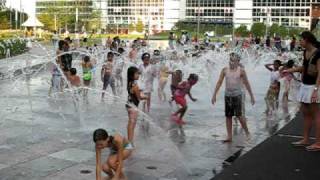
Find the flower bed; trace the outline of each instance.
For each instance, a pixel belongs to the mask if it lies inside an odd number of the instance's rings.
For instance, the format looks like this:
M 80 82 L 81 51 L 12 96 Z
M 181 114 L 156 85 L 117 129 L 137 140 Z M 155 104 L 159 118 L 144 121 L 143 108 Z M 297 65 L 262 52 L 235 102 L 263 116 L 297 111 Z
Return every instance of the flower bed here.
M 15 56 L 23 53 L 27 51 L 26 45 L 27 41 L 25 39 L 15 38 L 16 39 L 11 39 L 1 40 L 0 38 L 0 59 L 3 58 L 10 56 Z

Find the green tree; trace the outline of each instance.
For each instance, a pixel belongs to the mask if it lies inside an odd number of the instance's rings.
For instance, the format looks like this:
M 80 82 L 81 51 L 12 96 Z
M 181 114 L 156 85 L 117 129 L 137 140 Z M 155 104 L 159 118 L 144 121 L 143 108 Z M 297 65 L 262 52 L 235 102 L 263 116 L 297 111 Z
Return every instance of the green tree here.
M 134 23 L 130 23 L 128 28 L 129 32 L 135 31 L 135 27 L 136 28 Z
M 292 37 L 297 37 L 300 33 L 304 31 L 304 29 L 302 28 L 290 28 L 289 31 L 289 36 Z
M 138 21 L 136 25 L 136 29 L 138 33 L 139 32 L 142 33 L 144 29 L 144 25 L 141 19 L 138 19 Z
M 263 37 L 265 35 L 266 31 L 266 25 L 263 23 L 254 23 L 251 28 L 251 32 L 254 36 Z
M 235 29 L 235 32 L 236 34 L 241 36 L 242 37 L 247 37 L 249 34 L 249 32 L 246 25 L 240 25 L 239 27 Z
M 56 29 L 55 28 L 54 20 L 52 20 L 52 16 L 48 14 L 40 14 L 42 15 L 38 15 L 38 17 L 39 21 L 43 23 L 46 29 L 51 30 L 51 31 Z
M 10 27 L 10 23 L 7 14 L 10 12 L 4 11 L 2 12 L 0 12 L 0 29 L 9 29 Z
M 101 11 L 97 10 L 93 12 L 89 17 L 85 27 L 86 27 L 86 29 L 90 31 L 96 29 L 101 28 L 101 13 L 102 15 Z
M 269 35 L 272 37 L 279 33 L 279 25 L 275 23 L 274 24 L 273 23 L 269 29 Z
M 277 33 L 280 37 L 284 38 L 288 36 L 288 32 L 289 28 L 288 30 L 285 26 L 279 26 L 278 31 L 278 33 Z

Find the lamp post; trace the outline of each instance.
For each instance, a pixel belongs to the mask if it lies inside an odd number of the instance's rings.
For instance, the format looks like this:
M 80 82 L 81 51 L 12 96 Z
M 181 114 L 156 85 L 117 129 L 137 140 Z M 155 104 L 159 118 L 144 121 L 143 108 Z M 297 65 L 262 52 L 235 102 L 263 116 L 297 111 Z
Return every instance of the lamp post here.
M 198 4 L 197 17 L 197 28 L 196 39 L 198 43 L 199 34 L 200 24 L 200 0 L 198 0 Z

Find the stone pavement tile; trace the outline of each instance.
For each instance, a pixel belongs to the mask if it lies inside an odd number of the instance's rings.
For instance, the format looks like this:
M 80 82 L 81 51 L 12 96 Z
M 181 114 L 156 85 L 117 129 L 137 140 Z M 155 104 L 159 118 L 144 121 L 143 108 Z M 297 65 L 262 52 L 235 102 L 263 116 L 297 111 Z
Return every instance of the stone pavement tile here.
M 0 170 L 0 179 L 3 180 L 42 180 L 47 174 L 42 172 L 38 172 L 27 168 L 23 168 L 15 166 L 11 167 L 8 167 Z
M 186 137 L 186 142 L 179 145 L 179 147 L 178 147 L 182 154 L 187 157 L 190 156 L 199 157 L 204 153 L 208 151 L 217 147 L 219 145 L 213 140 L 207 139 L 195 137 Z
M 50 157 L 40 157 L 42 158 L 35 159 L 31 161 L 26 162 L 22 164 L 19 164 L 18 167 L 31 169 L 32 170 L 36 172 L 46 173 L 47 175 L 51 174 L 71 166 L 75 164 L 74 162 L 58 159 Z
M 2 164 L 0 162 L 0 170 L 8 167 L 8 165 Z
M 78 164 L 78 165 L 73 166 L 65 169 L 56 173 L 50 175 L 43 179 L 44 180 L 94 180 L 95 178 L 95 166 L 86 165 L 82 164 Z
M 163 179 L 161 178 L 155 177 L 148 175 L 136 172 L 127 172 L 125 173 L 128 179 L 129 180 L 165 180 L 167 179 Z
M 0 161 L 2 164 L 9 165 L 9 166 L 24 162 L 40 157 L 42 155 L 32 153 L 24 152 L 23 149 L 10 149 L 10 150 L 0 153 Z
M 232 146 L 232 144 L 223 144 L 219 146 L 214 147 L 216 148 L 211 149 L 206 152 L 202 154 L 201 155 L 201 156 L 211 158 L 226 159 L 232 155 L 236 152 L 242 148 Z
M 222 164 L 224 160 L 224 159 L 211 158 L 205 157 L 196 157 L 188 156 L 187 158 L 186 156 L 185 162 L 193 162 L 191 163 L 186 163 L 186 165 L 190 170 L 193 174 L 193 169 L 203 169 L 210 170 L 212 171 L 213 169 L 217 171 L 221 170 L 222 168 Z
M 133 164 L 130 166 L 126 167 L 126 169 L 128 172 L 132 172 L 145 175 L 146 176 L 155 177 L 157 178 L 164 177 L 168 174 L 175 170 L 176 168 L 164 163 L 150 160 L 145 159 L 147 160 L 142 160 Z
M 66 160 L 76 162 L 78 163 L 87 161 L 95 157 L 95 153 L 91 151 L 84 150 L 73 148 L 69 148 L 53 154 L 49 155 L 51 157 Z

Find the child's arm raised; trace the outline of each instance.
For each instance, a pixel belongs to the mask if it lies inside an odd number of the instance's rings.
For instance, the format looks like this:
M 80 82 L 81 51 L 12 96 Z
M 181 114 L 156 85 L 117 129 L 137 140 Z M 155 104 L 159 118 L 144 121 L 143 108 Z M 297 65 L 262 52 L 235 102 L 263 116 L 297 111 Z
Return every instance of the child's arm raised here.
M 102 180 L 101 177 L 101 149 L 100 149 L 96 147 L 95 150 L 96 148 L 96 180 Z

